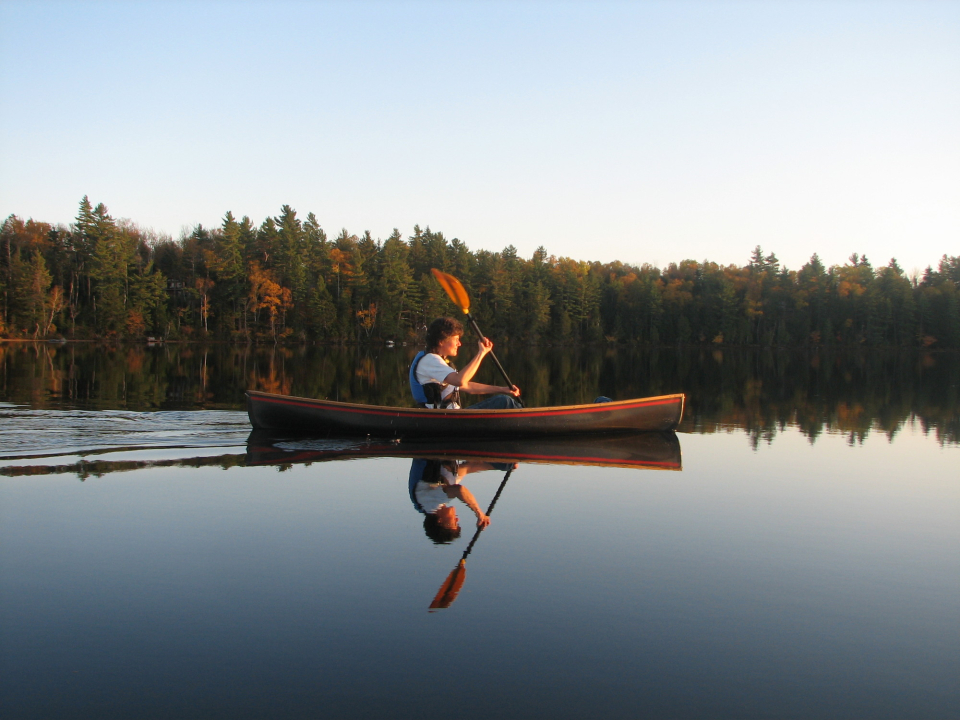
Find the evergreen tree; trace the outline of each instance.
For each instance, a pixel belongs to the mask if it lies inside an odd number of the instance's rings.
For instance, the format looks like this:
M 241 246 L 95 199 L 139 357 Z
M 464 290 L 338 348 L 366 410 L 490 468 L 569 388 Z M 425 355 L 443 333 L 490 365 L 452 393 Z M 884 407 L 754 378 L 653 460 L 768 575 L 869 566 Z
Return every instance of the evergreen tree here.
M 275 219 L 276 227 L 276 257 L 274 266 L 281 284 L 291 290 L 295 303 L 301 303 L 305 300 L 307 287 L 305 262 L 304 264 L 305 246 L 304 230 L 295 212 L 288 204 L 281 207 L 281 214 Z
M 89 276 L 92 281 L 94 293 L 94 309 L 95 326 L 98 332 L 109 336 L 121 334 L 126 327 L 127 311 L 128 270 L 134 259 L 134 246 L 129 235 L 119 229 L 102 202 L 94 208 L 91 223 L 83 233 L 89 238 L 92 250 L 89 261 L 90 265 Z
M 27 336 L 36 339 L 44 337 L 53 329 L 54 316 L 58 312 L 57 301 L 50 298 L 51 279 L 41 252 L 34 250 L 25 258 L 21 258 L 18 254 L 13 256 L 12 277 L 13 293 L 14 297 L 10 325 L 19 329 Z
M 381 299 L 381 320 L 384 336 L 392 338 L 405 338 L 411 329 L 412 312 L 416 309 L 411 305 L 409 294 L 415 283 L 413 273 L 408 262 L 409 249 L 398 230 L 394 228 L 393 232 L 383 244 L 381 252 L 381 281 L 378 295 Z

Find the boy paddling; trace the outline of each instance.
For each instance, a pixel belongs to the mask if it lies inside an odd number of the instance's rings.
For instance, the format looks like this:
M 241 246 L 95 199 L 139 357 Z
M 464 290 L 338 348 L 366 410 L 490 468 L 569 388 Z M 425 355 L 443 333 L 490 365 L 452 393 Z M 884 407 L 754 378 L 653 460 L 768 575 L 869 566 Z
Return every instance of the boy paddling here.
M 426 339 L 426 350 L 418 354 L 411 365 L 409 379 L 414 398 L 421 407 L 452 409 L 460 409 L 460 391 L 473 394 L 494 396 L 471 406 L 471 409 L 510 409 L 520 407 L 514 398 L 520 397 L 520 389 L 515 385 L 508 387 L 483 384 L 471 381 L 483 360 L 493 349 L 493 342 L 484 337 L 478 343 L 478 352 L 460 372 L 449 362 L 449 358 L 456 357 L 461 344 L 460 339 L 463 334 L 463 326 L 455 318 L 443 317 L 433 321 L 428 329 Z

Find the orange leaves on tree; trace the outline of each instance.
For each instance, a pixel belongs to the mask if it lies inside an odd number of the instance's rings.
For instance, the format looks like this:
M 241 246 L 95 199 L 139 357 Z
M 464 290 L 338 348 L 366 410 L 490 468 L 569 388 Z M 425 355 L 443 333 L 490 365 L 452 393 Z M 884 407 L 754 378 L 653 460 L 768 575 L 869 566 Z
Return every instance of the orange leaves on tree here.
M 273 273 L 269 270 L 261 269 L 258 262 L 252 262 L 249 271 L 250 290 L 248 297 L 250 309 L 254 312 L 255 322 L 259 323 L 261 311 L 266 310 L 268 322 L 271 333 L 275 339 L 287 335 L 282 328 L 284 324 L 286 312 L 293 307 L 292 291 L 276 282 Z

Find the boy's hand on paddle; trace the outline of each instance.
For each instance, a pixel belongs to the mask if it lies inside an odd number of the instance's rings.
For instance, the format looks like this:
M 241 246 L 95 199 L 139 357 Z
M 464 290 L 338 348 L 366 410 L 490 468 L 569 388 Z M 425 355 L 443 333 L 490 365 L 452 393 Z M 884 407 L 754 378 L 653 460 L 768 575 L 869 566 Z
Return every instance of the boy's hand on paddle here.
M 508 392 L 513 396 L 519 398 L 521 394 L 521 392 L 519 388 L 515 385 L 514 385 L 509 388 Z

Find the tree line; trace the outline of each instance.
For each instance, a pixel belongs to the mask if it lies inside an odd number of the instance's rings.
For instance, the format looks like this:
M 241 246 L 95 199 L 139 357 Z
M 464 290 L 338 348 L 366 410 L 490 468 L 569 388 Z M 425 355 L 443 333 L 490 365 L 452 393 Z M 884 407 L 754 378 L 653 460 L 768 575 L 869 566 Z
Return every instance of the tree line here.
M 433 266 L 457 276 L 469 290 L 473 313 L 492 337 L 530 343 L 589 343 L 758 345 L 763 346 L 914 346 L 960 349 L 960 256 L 945 256 L 918 277 L 909 278 L 895 260 L 877 268 L 856 252 L 845 264 L 826 267 L 815 253 L 799 270 L 790 270 L 758 246 L 745 266 L 687 259 L 661 269 L 649 264 L 599 263 L 549 255 L 542 245 L 526 260 L 511 245 L 499 252 L 469 249 L 462 241 L 416 226 L 406 239 L 396 230 L 384 240 L 342 231 L 331 240 L 311 212 L 302 220 L 288 204 L 258 225 L 227 212 L 218 228 L 196 227 L 176 240 L 112 217 L 102 203 L 95 206 L 84 196 L 75 221 L 67 227 L 10 215 L 0 228 L 0 337 L 44 339 L 179 340 L 204 339 L 268 343 L 414 341 L 434 316 L 457 313 L 429 271 Z

